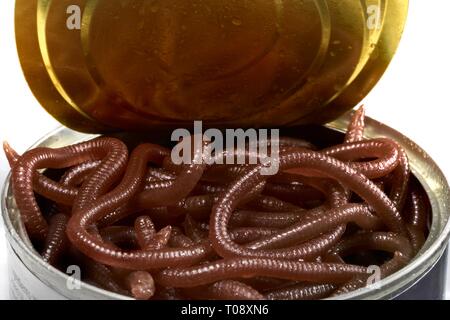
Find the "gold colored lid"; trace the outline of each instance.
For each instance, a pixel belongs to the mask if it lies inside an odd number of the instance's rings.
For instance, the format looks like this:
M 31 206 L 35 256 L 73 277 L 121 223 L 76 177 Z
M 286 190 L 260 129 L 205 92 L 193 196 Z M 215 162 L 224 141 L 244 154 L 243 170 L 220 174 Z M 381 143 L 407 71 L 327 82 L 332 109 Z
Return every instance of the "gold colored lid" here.
M 231 0 L 16 0 L 16 36 L 19 55 L 29 86 L 44 108 L 66 126 L 82 131 L 97 132 L 114 129 L 145 130 L 151 127 L 189 125 L 195 120 L 202 120 L 209 126 L 245 127 L 280 126 L 332 120 L 359 103 L 376 83 L 387 67 L 399 43 L 406 18 L 408 0 Z

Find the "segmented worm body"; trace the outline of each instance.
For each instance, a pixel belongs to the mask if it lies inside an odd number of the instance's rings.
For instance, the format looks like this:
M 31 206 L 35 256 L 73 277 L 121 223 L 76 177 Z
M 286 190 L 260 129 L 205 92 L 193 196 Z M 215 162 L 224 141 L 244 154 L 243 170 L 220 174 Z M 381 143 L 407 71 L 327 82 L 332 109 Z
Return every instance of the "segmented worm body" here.
M 270 176 L 260 174 L 269 163 L 247 143 L 244 147 L 217 153 L 212 157 L 223 161 L 231 157 L 257 160 L 253 163 L 230 164 L 210 163 L 208 140 L 189 151 L 194 162 L 177 164 L 168 148 L 145 142 L 131 150 L 119 139 L 104 137 L 57 149 L 37 148 L 20 155 L 5 142 L 3 146 L 12 170 L 12 186 L 17 205 L 30 238 L 46 262 L 60 269 L 75 264 L 82 268 L 83 280 L 110 291 L 140 299 L 233 299 L 246 300 L 279 299 L 293 300 L 320 299 L 350 292 L 371 284 L 371 266 L 379 268 L 379 279 L 384 278 L 405 266 L 421 249 L 426 240 L 429 228 L 430 204 L 424 189 L 410 171 L 408 156 L 399 143 L 387 138 L 364 139 L 365 113 L 363 107 L 354 113 L 342 143 L 321 148 L 302 139 L 286 137 L 265 141 L 268 153 L 277 154 L 278 173 Z M 48 175 L 40 169 L 57 169 L 60 174 L 54 181 L 55 171 Z

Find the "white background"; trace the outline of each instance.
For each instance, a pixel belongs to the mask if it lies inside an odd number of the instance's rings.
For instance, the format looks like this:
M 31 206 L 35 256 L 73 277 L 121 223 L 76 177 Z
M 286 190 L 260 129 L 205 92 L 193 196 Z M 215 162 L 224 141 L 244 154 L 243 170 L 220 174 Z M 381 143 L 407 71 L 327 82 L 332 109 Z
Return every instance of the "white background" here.
M 410 10 L 406 29 L 397 54 L 382 79 L 365 101 L 369 115 L 395 128 L 411 138 L 424 148 L 436 160 L 448 177 L 450 177 L 449 125 L 450 105 L 449 101 L 450 87 L 449 75 L 450 71 L 450 0 L 410 0 Z M 23 151 L 37 139 L 59 125 L 39 105 L 32 95 L 22 75 L 15 50 L 13 20 L 14 0 L 0 0 L 0 140 L 7 140 L 19 151 Z M 7 277 L 5 243 L 0 223 L 0 299 L 7 299 Z M 0 184 L 4 179 L 8 170 L 7 161 L 0 151 Z

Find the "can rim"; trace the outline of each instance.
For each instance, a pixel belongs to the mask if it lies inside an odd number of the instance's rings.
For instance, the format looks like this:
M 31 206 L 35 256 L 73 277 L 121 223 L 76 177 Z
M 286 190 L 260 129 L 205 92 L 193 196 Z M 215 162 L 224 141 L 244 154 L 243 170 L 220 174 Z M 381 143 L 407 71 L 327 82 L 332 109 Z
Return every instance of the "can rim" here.
M 384 129 L 382 135 L 394 139 L 404 146 L 411 160 L 411 170 L 425 188 L 432 207 L 432 222 L 429 235 L 423 247 L 418 254 L 409 264 L 393 274 L 376 283 L 376 287 L 369 286 L 332 298 L 337 300 L 354 299 L 387 299 L 396 297 L 419 281 L 437 262 L 444 252 L 450 237 L 450 187 L 444 175 L 432 158 L 419 146 L 397 131 L 371 118 L 367 118 L 366 123 L 367 127 L 365 135 L 366 138 L 380 137 L 380 129 Z M 6 227 L 8 239 L 19 257 L 17 250 L 19 248 L 25 252 L 33 261 L 51 273 L 56 275 L 64 281 L 69 279 L 68 275 L 45 263 L 32 247 L 30 242 L 23 238 L 16 229 L 11 220 L 7 203 L 11 174 L 9 173 L 3 186 L 1 203 L 2 215 Z M 60 127 L 38 140 L 31 148 L 47 143 L 58 134 L 64 133 L 75 136 L 79 142 L 99 135 L 88 135 Z M 115 299 L 129 299 L 131 298 L 99 288 L 81 281 L 82 288 L 105 297 Z M 340 132 L 344 132 L 350 118 L 348 114 L 326 125 L 327 128 Z M 59 288 L 55 288 L 45 279 L 39 279 L 64 296 L 66 296 Z M 423 170 L 428 170 L 434 174 L 425 176 Z M 426 160 L 426 167 L 421 166 Z M 437 196 L 438 192 L 442 197 Z

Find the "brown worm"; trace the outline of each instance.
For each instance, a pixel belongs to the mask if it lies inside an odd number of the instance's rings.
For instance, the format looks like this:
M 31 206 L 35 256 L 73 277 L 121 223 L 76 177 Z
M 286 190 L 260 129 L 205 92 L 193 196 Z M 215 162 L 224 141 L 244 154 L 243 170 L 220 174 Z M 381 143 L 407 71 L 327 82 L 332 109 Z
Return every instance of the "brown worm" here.
M 277 289 L 271 291 L 266 294 L 266 298 L 270 300 L 314 300 L 319 299 L 326 298 L 338 288 L 337 285 L 331 284 L 309 284 L 301 283 Z
M 188 297 L 197 299 L 208 300 L 263 300 L 264 296 L 260 293 L 251 287 L 241 282 L 233 280 L 222 280 L 224 281 L 219 281 L 210 285 L 192 288 L 187 288 L 183 290 Z
M 45 261 L 60 269 L 71 262 L 81 267 L 83 280 L 108 290 L 138 299 L 224 299 L 247 300 L 274 299 L 298 300 L 327 298 L 353 291 L 387 277 L 406 265 L 421 249 L 428 235 L 431 209 L 425 190 L 411 173 L 407 154 L 398 143 L 386 138 L 364 139 L 365 110 L 361 108 L 354 113 L 342 144 L 329 146 L 321 136 L 318 145 L 294 138 L 281 138 L 275 141 L 265 141 L 268 152 L 272 153 L 279 146 L 279 158 L 272 158 L 279 167 L 278 173 L 271 176 L 262 175 L 260 170 L 269 165 L 248 143 L 243 149 L 232 149 L 212 155 L 217 160 L 232 158 L 257 161 L 252 163 L 227 165 L 209 162 L 207 141 L 191 150 L 192 162 L 176 164 L 168 148 L 148 143 L 138 144 L 128 157 L 128 146 L 115 138 L 101 138 L 58 149 L 38 148 L 19 155 L 5 142 L 4 149 L 12 170 L 12 184 L 14 195 L 28 234 Z M 40 169 L 57 169 L 48 174 Z
M 54 215 L 50 219 L 49 230 L 44 245 L 44 247 L 41 253 L 43 260 L 47 262 L 52 265 L 56 265 L 62 255 L 66 249 L 68 245 L 68 240 L 66 236 L 65 231 L 67 225 L 68 219 L 67 215 L 59 213 Z
M 125 166 L 127 159 L 127 148 L 121 141 L 110 138 L 100 138 L 75 145 L 57 149 L 39 148 L 28 151 L 21 157 L 21 161 L 16 164 L 12 170 L 12 181 L 15 198 L 30 237 L 39 240 L 44 240 L 48 231 L 48 227 L 47 223 L 43 217 L 35 199 L 32 185 L 33 177 L 37 170 L 43 168 L 65 168 L 77 165 L 83 162 L 103 159 L 102 163 L 108 169 L 113 165 L 119 169 L 118 171 Z M 111 179 L 111 185 L 116 179 Z M 92 188 L 104 187 L 100 185 Z M 105 174 L 102 170 L 101 174 Z
M 345 141 L 346 143 L 350 143 L 359 141 L 363 140 L 364 131 L 365 127 L 365 107 L 361 105 L 354 113 L 348 126 L 347 131 L 345 137 Z
M 366 272 L 366 268 L 358 266 L 343 264 L 328 264 L 290 261 L 284 260 L 251 258 L 235 258 L 231 259 L 225 259 L 190 267 L 167 268 L 156 275 L 156 281 L 165 286 L 180 287 L 193 287 L 218 281 L 236 278 L 252 276 L 259 276 L 274 277 L 289 280 L 317 282 L 325 282 L 340 283 L 344 282 L 352 277 Z

